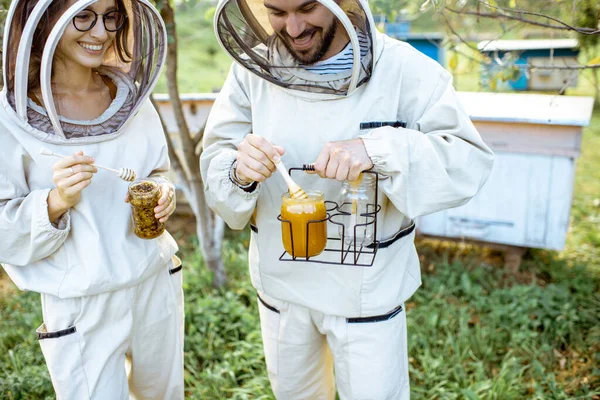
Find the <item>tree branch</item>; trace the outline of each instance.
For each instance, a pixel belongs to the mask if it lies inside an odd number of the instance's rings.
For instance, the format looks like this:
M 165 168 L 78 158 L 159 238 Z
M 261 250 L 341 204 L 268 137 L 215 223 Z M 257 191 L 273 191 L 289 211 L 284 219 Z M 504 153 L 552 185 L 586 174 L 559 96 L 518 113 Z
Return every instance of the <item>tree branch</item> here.
M 592 69 L 596 69 L 600 68 L 600 64 L 579 65 L 575 66 L 559 65 L 555 65 L 535 66 L 527 63 L 526 67 L 530 70 L 534 70 L 538 69 L 543 70 L 577 70 Z M 467 47 L 475 51 L 479 52 L 480 50 L 464 39 L 454 28 L 451 22 L 445 13 L 442 12 L 441 14 L 445 21 L 446 25 L 453 35 L 455 35 L 461 43 L 465 44 Z M 473 61 L 482 62 L 474 58 L 465 54 L 464 52 L 460 52 L 454 48 L 453 50 L 468 58 Z M 489 41 L 493 43 L 493 40 Z
M 463 38 L 454 28 L 452 24 L 447 16 L 443 11 L 441 14 L 444 19 L 446 23 L 446 25 L 453 35 L 457 37 L 461 43 L 465 44 L 466 46 L 475 51 L 479 52 L 479 49 L 475 46 L 474 46 Z
M 526 10 L 505 8 L 493 5 L 490 4 L 481 0 L 475 0 L 481 3 L 490 8 L 502 11 L 508 13 L 514 13 L 524 15 L 529 15 L 548 19 L 558 23 L 563 26 L 570 30 L 576 31 L 583 34 L 589 34 L 594 35 L 600 33 L 600 30 L 595 30 L 592 28 L 583 27 L 583 28 L 570 25 L 559 19 L 548 15 Z
M 193 141 L 194 149 L 196 149 L 198 145 L 202 142 L 206 125 L 206 121 L 196 136 Z
M 546 18 L 560 22 L 563 26 L 559 25 L 543 23 L 512 15 L 500 13 L 489 13 L 467 10 L 457 10 L 450 7 L 445 7 L 444 9 L 459 15 L 470 15 L 487 18 L 498 19 L 506 19 L 518 21 L 526 24 L 559 30 L 574 31 L 582 34 L 591 35 L 595 35 L 600 34 L 600 30 L 596 30 L 589 28 L 574 27 L 558 20 L 552 17 L 534 13 L 533 14 Z M 520 13 L 529 13 L 524 11 L 520 11 Z
M 596 69 L 600 68 L 600 64 L 583 65 L 571 66 L 535 66 L 527 63 L 527 67 L 532 70 L 538 69 L 549 70 L 577 70 L 592 69 Z

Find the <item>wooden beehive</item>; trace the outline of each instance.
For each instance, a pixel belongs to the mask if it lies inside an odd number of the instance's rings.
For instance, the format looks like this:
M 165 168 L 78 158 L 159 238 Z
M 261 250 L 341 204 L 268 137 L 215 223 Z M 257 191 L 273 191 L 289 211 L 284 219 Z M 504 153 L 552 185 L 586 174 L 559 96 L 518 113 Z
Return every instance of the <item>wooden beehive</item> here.
M 533 94 L 483 93 L 459 93 L 461 102 L 485 141 L 495 153 L 496 157 L 492 173 L 482 190 L 466 205 L 419 218 L 418 229 L 421 234 L 439 237 L 472 239 L 481 242 L 518 246 L 559 250 L 563 248 L 568 228 L 575 172 L 575 162 L 580 153 L 581 136 L 583 127 L 589 124 L 594 100 L 588 97 L 557 96 Z

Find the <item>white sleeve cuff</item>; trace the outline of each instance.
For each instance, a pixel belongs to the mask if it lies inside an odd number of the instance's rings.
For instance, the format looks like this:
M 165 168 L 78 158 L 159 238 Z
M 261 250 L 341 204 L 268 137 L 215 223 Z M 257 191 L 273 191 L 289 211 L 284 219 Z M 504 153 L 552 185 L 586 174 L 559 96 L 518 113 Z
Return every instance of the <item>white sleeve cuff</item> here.
M 56 223 L 51 222 L 48 213 L 48 197 L 51 189 L 41 190 L 39 194 L 40 198 L 36 200 L 36 206 L 32 217 L 33 223 L 39 227 L 39 232 L 45 232 L 51 236 L 58 237 L 67 236 L 70 230 L 70 210 L 67 210 L 59 219 Z M 31 193 L 35 196 L 37 194 Z
M 373 164 L 373 171 L 383 175 L 388 175 L 400 172 L 407 173 L 410 166 L 409 158 L 410 150 L 410 141 L 415 132 L 411 130 L 403 128 L 383 127 L 371 130 L 363 135 L 358 137 L 362 139 L 365 149 Z

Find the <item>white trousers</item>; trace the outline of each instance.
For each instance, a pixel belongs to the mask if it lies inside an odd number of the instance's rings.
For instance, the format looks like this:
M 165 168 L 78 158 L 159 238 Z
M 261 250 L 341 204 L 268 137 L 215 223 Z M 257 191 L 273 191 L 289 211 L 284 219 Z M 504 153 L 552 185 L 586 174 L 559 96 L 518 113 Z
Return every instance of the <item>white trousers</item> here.
M 175 257 L 164 270 L 133 287 L 86 297 L 63 299 L 48 295 L 42 295 L 42 305 L 44 322 L 37 331 L 39 340 L 58 400 L 75 400 L 91 399 L 98 400 L 152 399 L 161 400 L 178 400 L 184 398 L 183 368 L 183 302 L 181 262 Z
M 402 305 L 385 315 L 371 318 L 346 318 L 327 315 L 259 293 L 258 299 L 263 342 L 268 374 L 275 397 L 279 400 L 335 400 L 336 387 L 341 400 L 407 400 L 410 396 L 407 349 L 406 318 Z

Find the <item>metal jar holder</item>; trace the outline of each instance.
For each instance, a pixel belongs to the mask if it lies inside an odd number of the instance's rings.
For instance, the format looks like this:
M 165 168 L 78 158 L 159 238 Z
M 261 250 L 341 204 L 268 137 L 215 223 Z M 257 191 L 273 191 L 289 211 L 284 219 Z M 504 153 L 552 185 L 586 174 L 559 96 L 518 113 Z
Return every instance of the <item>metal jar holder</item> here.
M 307 249 L 310 242 L 310 224 L 314 224 L 326 222 L 342 228 L 335 230 L 341 233 L 340 237 L 327 237 L 327 243 L 323 252 L 315 256 L 293 256 L 285 251 L 279 258 L 280 261 L 289 261 L 310 262 L 324 264 L 357 266 L 364 267 L 368 267 L 372 266 L 380 243 L 377 239 L 377 215 L 381 209 L 381 205 L 378 202 L 378 181 L 379 177 L 377 173 L 373 171 L 364 171 L 363 173 L 375 174 L 375 204 L 367 204 L 367 210 L 373 210 L 358 214 L 369 222 L 354 225 L 354 239 L 351 244 L 345 245 L 343 239 L 345 236 L 345 225 L 335 219 L 350 215 L 350 213 L 341 210 L 345 203 L 340 205 L 332 201 L 325 201 L 327 214 L 326 219 L 312 220 L 306 222 L 306 237 Z M 356 233 L 359 228 L 373 225 L 373 243 L 366 245 L 356 245 Z M 294 250 L 294 241 L 292 225 L 291 221 L 282 218 L 280 213 L 277 218 L 282 224 L 282 230 L 285 223 L 289 229 L 291 241 L 292 254 L 297 254 Z M 289 169 L 290 176 L 295 171 L 305 171 L 313 169 L 306 164 L 303 168 L 295 167 Z M 338 258 L 335 253 L 340 254 Z M 327 232 L 332 232 L 328 228 Z

